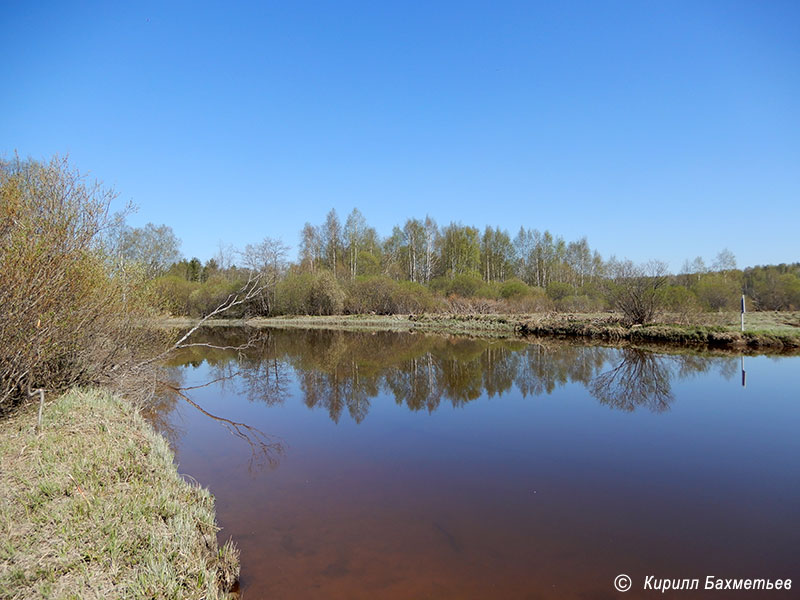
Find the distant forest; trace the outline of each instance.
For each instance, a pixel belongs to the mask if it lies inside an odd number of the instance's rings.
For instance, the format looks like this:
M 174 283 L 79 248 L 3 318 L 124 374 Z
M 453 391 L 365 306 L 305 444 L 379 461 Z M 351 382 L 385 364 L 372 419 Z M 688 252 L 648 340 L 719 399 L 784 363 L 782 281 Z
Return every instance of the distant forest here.
M 107 242 L 118 262 L 140 270 L 143 277 L 150 280 L 165 309 L 176 315 L 202 317 L 243 286 L 254 273 L 260 276 L 265 288 L 258 298 L 236 308 L 229 316 L 245 316 L 418 313 L 428 311 L 522 313 L 549 311 L 596 312 L 615 308 L 615 282 L 637 278 L 652 283 L 654 308 L 684 316 L 703 311 L 738 310 L 741 294 L 748 296 L 748 310 L 800 310 L 800 263 L 737 268 L 735 256 L 724 248 L 708 263 L 701 257 L 685 261 L 680 273 L 668 274 L 664 263 L 655 260 L 641 266 L 611 257 L 604 259 L 585 237 L 570 242 L 550 232 L 522 227 L 513 235 L 495 226 L 481 229 L 453 222 L 442 227 L 429 217 L 409 220 L 382 238 L 356 208 L 342 222 L 332 209 L 320 224 L 306 223 L 300 233 L 299 253 L 294 262 L 289 259 L 287 245 L 272 237 L 240 249 L 220 246 L 215 257 L 202 264 L 197 258 L 181 258 L 178 249 L 180 244 L 170 227 L 149 224 L 143 228 L 119 227 Z

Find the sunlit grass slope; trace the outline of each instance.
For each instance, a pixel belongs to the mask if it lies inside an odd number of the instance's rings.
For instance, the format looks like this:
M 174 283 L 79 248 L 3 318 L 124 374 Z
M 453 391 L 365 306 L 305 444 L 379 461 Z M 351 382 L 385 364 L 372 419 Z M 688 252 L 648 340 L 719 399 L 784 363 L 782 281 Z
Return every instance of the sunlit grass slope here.
M 230 544 L 217 548 L 213 497 L 204 489 L 188 483 L 178 474 L 168 445 L 127 402 L 101 391 L 73 391 L 46 405 L 41 433 L 36 431 L 37 407 L 22 410 L 0 423 L 0 598 L 168 598 L 172 599 L 223 598 L 238 574 L 238 557 Z

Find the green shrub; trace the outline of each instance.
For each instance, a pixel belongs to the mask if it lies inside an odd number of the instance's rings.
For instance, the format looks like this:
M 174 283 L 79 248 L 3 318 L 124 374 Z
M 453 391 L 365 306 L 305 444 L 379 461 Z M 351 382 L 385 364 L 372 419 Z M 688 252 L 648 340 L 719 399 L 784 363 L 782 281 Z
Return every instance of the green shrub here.
M 576 289 L 576 295 L 581 296 L 586 296 L 594 300 L 598 300 L 605 306 L 606 300 L 602 287 L 595 282 L 588 282 Z
M 668 285 L 658 291 L 659 299 L 660 303 L 666 311 L 680 315 L 684 317 L 700 312 L 702 307 L 697 297 L 692 291 L 681 285 Z
M 448 292 L 448 287 L 450 283 L 450 279 L 443 277 L 434 277 L 428 284 L 429 289 L 436 294 L 442 295 L 446 295 Z
M 580 312 L 585 313 L 594 312 L 604 309 L 604 304 L 601 300 L 584 295 L 573 295 L 562 298 L 555 303 L 556 310 L 563 312 Z
M 530 287 L 528 293 L 523 296 L 509 298 L 505 303 L 508 312 L 512 313 L 525 314 L 543 312 L 549 312 L 555 308 L 554 303 L 546 294 L 542 288 L 538 287 Z
M 432 293 L 422 284 L 408 281 L 398 282 L 384 276 L 375 276 L 371 277 L 360 277 L 346 286 L 345 312 L 352 314 L 391 314 L 421 312 L 432 309 L 435 303 Z
M 399 294 L 399 283 L 385 276 L 374 276 L 372 277 L 360 277 L 346 286 L 345 312 L 352 314 L 363 314 L 372 313 L 384 315 L 398 312 L 397 302 Z
M 553 300 L 558 301 L 575 294 L 575 288 L 567 283 L 561 282 L 552 282 L 547 285 L 546 290 L 547 296 Z
M 521 280 L 517 278 L 507 279 L 500 287 L 499 296 L 504 299 L 517 298 L 523 297 L 531 292 L 530 287 Z
M 315 274 L 309 293 L 307 306 L 309 314 L 322 315 L 331 315 L 340 314 L 343 309 L 345 295 L 333 274 L 328 271 L 321 271 Z
M 696 285 L 694 290 L 701 302 L 708 308 L 712 310 L 734 310 L 738 304 L 741 293 L 741 287 L 739 283 L 721 274 L 714 273 L 703 275 Z
M 371 276 L 380 274 L 381 268 L 380 259 L 370 252 L 365 251 L 358 253 L 358 275 Z
M 186 316 L 190 315 L 190 297 L 193 292 L 200 287 L 200 283 L 194 281 L 190 281 L 179 275 L 165 275 L 154 280 L 153 284 L 156 295 L 161 299 L 163 308 L 174 315 Z
M 495 300 L 500 299 L 500 290 L 501 284 L 498 282 L 484 282 L 476 291 L 474 295 L 475 297 Z
M 800 263 L 751 267 L 745 271 L 744 281 L 746 288 L 746 293 L 758 310 L 800 310 Z
M 438 301 L 427 287 L 419 283 L 409 281 L 399 282 L 400 294 L 398 304 L 399 312 L 417 313 L 418 312 L 432 311 L 438 309 Z
M 276 311 L 278 314 L 301 315 L 310 314 L 309 300 L 314 279 L 313 273 L 298 273 L 290 272 L 284 279 L 277 284 L 276 289 L 276 300 L 277 306 Z
M 303 273 L 291 272 L 275 286 L 275 307 L 274 314 L 295 315 L 328 315 L 341 314 L 345 305 L 345 293 L 330 271 L 324 270 L 314 273 Z
M 140 269 L 114 265 L 106 257 L 101 236 L 113 224 L 107 210 L 115 194 L 96 184 L 90 184 L 64 160 L 55 159 L 48 164 L 17 161 L 0 163 L 0 318 L 0 410 L 17 400 L 25 398 L 29 387 L 59 391 L 73 386 L 97 381 L 113 369 L 133 364 L 143 344 L 152 334 L 141 325 L 152 312 L 153 297 Z
M 194 289 L 189 296 L 189 315 L 195 317 L 203 317 L 214 310 L 230 296 L 237 293 L 243 286 L 245 281 L 229 280 L 220 275 L 213 275 L 205 282 Z M 238 318 L 253 314 L 252 306 L 241 304 L 225 312 L 225 317 Z
M 467 298 L 474 296 L 479 289 L 483 286 L 483 282 L 480 276 L 476 274 L 460 274 L 451 279 L 446 288 L 447 295 L 456 295 Z

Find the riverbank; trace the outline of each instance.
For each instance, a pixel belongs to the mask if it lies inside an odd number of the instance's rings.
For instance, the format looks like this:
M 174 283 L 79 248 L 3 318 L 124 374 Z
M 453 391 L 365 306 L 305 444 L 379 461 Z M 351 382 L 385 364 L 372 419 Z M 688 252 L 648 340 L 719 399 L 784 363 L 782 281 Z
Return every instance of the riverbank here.
M 37 405 L 22 408 L 2 422 L 0 432 L 0 598 L 131 598 L 210 599 L 232 597 L 221 590 L 230 589 L 238 576 L 238 553 L 230 543 L 217 547 L 214 500 L 208 491 L 184 480 L 178 473 L 166 440 L 152 429 L 129 403 L 104 391 L 73 391 L 45 405 L 41 431 L 37 431 Z
M 523 320 L 518 325 L 518 332 L 525 336 L 552 336 L 564 338 L 585 338 L 613 342 L 623 341 L 628 342 L 703 347 L 730 350 L 744 350 L 793 351 L 800 349 L 800 313 L 752 313 L 748 315 L 745 330 L 741 330 L 738 313 L 699 315 L 694 322 L 683 323 L 667 318 L 659 322 L 643 325 L 625 326 L 618 317 L 612 314 L 598 315 L 561 315 Z
M 618 315 L 611 313 L 596 313 L 592 314 L 560 313 L 517 315 L 476 314 L 462 315 L 439 313 L 416 315 L 358 315 L 255 318 L 247 320 L 230 320 L 220 319 L 206 322 L 207 326 L 245 325 L 258 328 L 279 327 L 367 330 L 412 331 L 505 338 L 548 337 L 581 339 L 615 343 L 626 342 L 714 348 L 727 350 L 792 351 L 800 350 L 800 312 L 773 313 L 765 312 L 747 314 L 745 332 L 740 331 L 739 313 L 699 314 L 690 322 L 673 315 L 665 315 L 661 322 L 640 326 L 625 326 Z M 197 320 L 175 318 L 166 320 L 164 324 L 175 327 L 187 327 L 195 324 Z

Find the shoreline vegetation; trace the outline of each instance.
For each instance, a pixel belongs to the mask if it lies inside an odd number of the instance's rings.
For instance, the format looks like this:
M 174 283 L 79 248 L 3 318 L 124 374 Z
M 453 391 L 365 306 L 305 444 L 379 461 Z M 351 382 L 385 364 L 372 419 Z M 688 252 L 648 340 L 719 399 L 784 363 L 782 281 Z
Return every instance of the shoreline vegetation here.
M 6 419 L 0 432 L 0 454 L 3 458 L 0 485 L 0 598 L 97 598 L 120 597 L 185 599 L 218 599 L 234 597 L 228 594 L 239 574 L 238 552 L 230 542 L 218 547 L 213 496 L 206 490 L 180 476 L 166 440 L 152 429 L 130 403 L 104 390 L 71 391 L 46 405 L 41 430 L 37 431 L 37 407 L 25 406 Z
M 258 328 L 314 328 L 354 330 L 397 330 L 484 337 L 521 338 L 552 337 L 615 344 L 622 343 L 653 344 L 669 346 L 685 346 L 738 351 L 781 352 L 800 352 L 800 312 L 762 313 L 747 314 L 745 332 L 739 330 L 739 314 L 729 313 L 709 315 L 693 324 L 672 323 L 669 318 L 645 325 L 627 326 L 619 315 L 611 313 L 555 313 L 534 315 L 484 314 L 465 315 L 448 313 L 389 315 L 361 315 L 260 317 L 245 319 L 208 319 L 202 326 L 244 326 Z M 181 328 L 196 325 L 201 320 L 184 317 L 167 317 L 158 321 L 159 326 Z
M 113 234 L 125 218 L 109 211 L 115 193 L 71 168 L 64 158 L 42 163 L 17 159 L 0 164 L 0 378 L 0 598 L 224 598 L 238 575 L 238 555 L 230 543 L 217 547 L 214 501 L 209 492 L 184 481 L 178 474 L 166 440 L 146 424 L 135 408 L 151 398 L 160 375 L 158 362 L 169 350 L 171 341 L 164 331 L 147 326 L 148 320 L 161 313 L 143 267 L 123 260 L 113 248 Z M 46 395 L 41 428 L 38 422 L 41 392 Z

